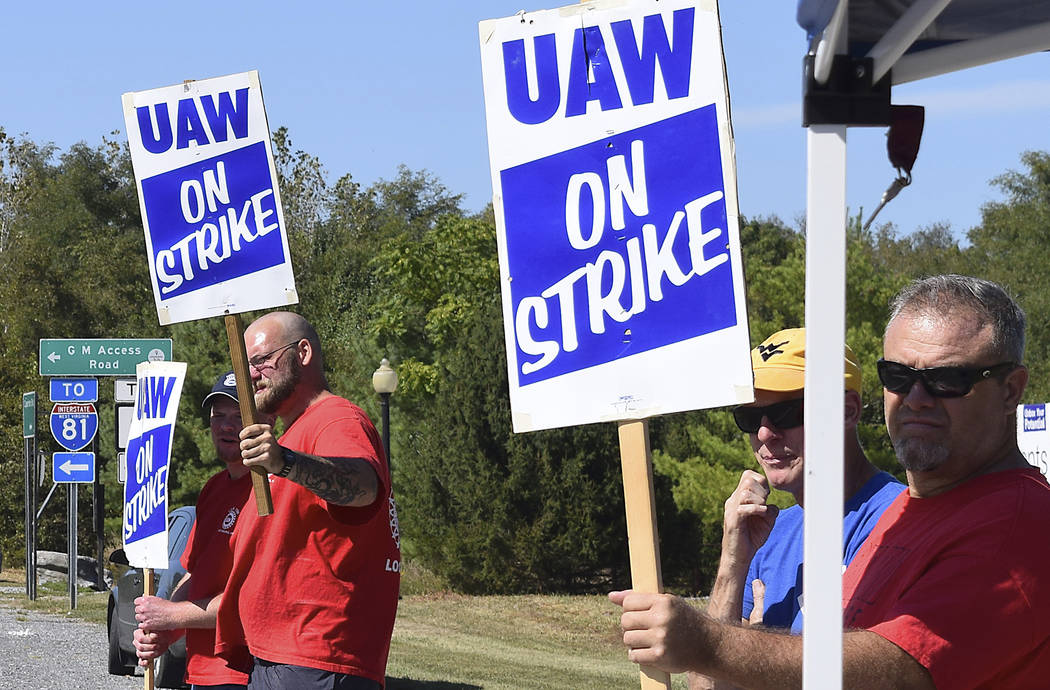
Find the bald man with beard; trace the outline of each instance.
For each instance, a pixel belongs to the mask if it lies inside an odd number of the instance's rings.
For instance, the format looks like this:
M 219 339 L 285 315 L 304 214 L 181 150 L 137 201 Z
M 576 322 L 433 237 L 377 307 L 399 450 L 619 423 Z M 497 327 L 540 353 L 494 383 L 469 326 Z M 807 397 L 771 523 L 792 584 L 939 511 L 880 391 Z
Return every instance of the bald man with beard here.
M 382 687 L 399 592 L 400 543 L 388 464 L 375 426 L 358 406 L 328 390 L 320 341 L 315 329 L 302 316 L 289 312 L 271 312 L 251 323 L 244 334 L 257 408 L 280 418 L 285 431 L 278 439 L 272 426 L 258 423 L 242 430 L 240 446 L 244 465 L 267 470 L 275 512 L 266 518 L 245 510 L 232 539 L 234 562 L 218 614 L 217 647 L 221 651 L 246 644 L 254 659 L 249 688 L 305 688 L 372 689 Z

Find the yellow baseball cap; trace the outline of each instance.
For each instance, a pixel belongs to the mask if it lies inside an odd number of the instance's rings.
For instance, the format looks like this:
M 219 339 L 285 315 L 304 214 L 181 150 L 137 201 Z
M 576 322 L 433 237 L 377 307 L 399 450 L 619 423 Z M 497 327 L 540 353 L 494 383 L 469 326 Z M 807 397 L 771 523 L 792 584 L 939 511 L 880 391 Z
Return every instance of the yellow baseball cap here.
M 755 389 L 773 391 L 791 391 L 804 389 L 805 352 L 805 328 L 794 328 L 779 331 L 770 336 L 751 352 Z M 860 392 L 862 379 L 861 370 L 857 359 L 850 347 L 845 345 L 845 388 Z

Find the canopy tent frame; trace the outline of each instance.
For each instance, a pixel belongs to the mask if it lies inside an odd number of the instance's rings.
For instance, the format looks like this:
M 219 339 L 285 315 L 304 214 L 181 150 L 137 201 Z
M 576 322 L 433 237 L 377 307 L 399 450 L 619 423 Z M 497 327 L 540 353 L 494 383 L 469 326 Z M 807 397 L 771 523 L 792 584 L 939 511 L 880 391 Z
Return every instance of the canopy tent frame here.
M 875 39 L 850 40 L 860 27 L 851 25 L 850 0 L 799 0 L 798 21 L 812 34 L 805 66 L 803 124 L 807 129 L 807 200 L 805 306 L 807 361 L 805 376 L 805 493 L 803 590 L 805 594 L 803 686 L 842 689 L 842 677 L 827 670 L 842 667 L 842 569 L 843 444 L 841 435 L 829 432 L 824 420 L 844 418 L 842 349 L 845 338 L 846 195 L 847 129 L 851 126 L 887 125 L 892 86 L 1050 49 L 1050 10 L 1009 8 L 1002 13 L 1039 14 L 1004 30 L 976 30 L 970 30 L 967 37 L 954 38 L 931 28 L 953 4 L 953 0 L 915 0 L 906 3 L 897 19 Z M 954 9 L 996 11 L 988 9 L 1004 0 L 954 0 Z M 958 11 L 954 12 L 952 29 L 958 29 Z M 864 10 L 866 0 L 852 0 Z

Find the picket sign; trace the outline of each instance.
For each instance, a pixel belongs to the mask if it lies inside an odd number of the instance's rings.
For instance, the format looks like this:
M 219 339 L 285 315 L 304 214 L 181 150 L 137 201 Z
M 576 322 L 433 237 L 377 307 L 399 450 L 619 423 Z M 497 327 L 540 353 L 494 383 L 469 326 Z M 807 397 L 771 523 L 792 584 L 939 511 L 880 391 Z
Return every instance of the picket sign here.
M 512 418 L 515 432 L 615 421 L 618 425 L 633 588 L 645 592 L 662 591 L 647 417 L 753 401 L 750 349 L 739 242 L 735 166 L 717 3 L 706 0 L 591 0 L 570 6 L 480 22 L 479 29 Z M 642 668 L 642 688 L 669 688 L 669 674 Z
M 183 321 L 223 316 L 229 340 L 232 366 L 236 374 L 243 422 L 247 425 L 255 422 L 254 396 L 238 313 L 298 303 L 269 130 L 258 73 L 252 71 L 122 95 L 123 107 L 143 221 L 151 281 L 160 323 L 166 325 Z M 265 471 L 253 467 L 252 483 L 259 515 L 270 515 L 274 510 Z

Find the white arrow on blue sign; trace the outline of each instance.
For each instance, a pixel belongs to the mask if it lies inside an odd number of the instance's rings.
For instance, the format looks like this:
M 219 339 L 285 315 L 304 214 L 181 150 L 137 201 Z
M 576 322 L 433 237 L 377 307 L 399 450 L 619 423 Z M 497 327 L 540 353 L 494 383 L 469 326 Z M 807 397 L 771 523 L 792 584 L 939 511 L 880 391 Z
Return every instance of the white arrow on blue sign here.
M 60 446 L 70 451 L 79 451 L 91 443 L 98 429 L 98 420 L 97 411 L 92 403 L 56 403 L 50 416 L 50 426 L 53 436 Z
M 53 454 L 53 479 L 55 483 L 92 483 L 95 479 L 95 454 L 90 452 L 73 452 L 67 453 L 59 452 Z

